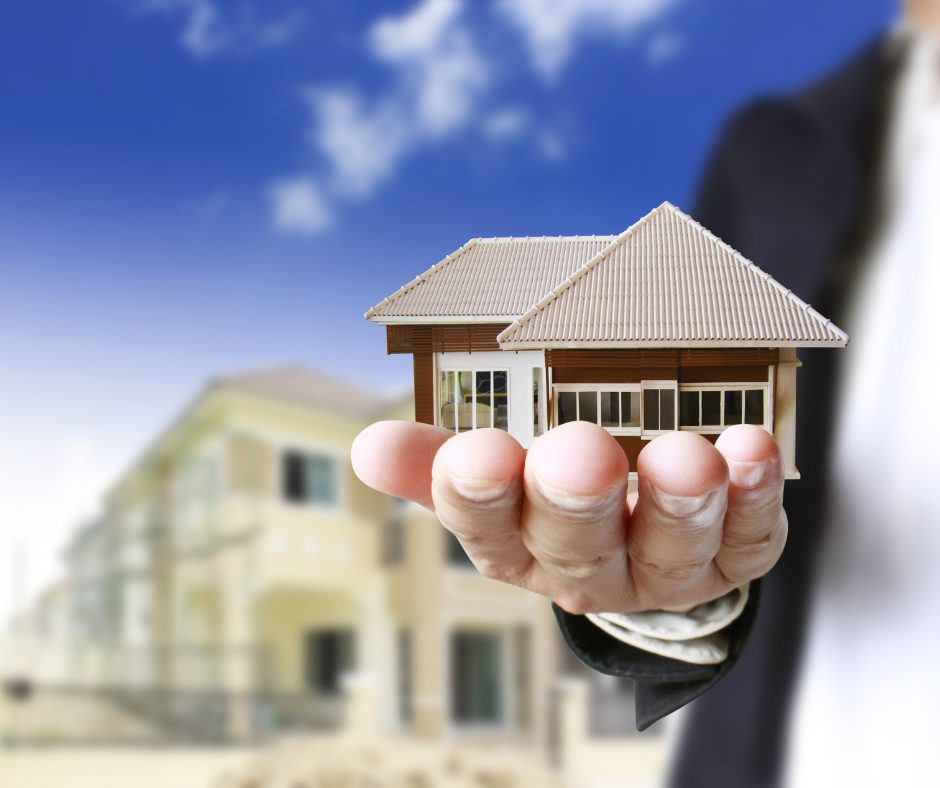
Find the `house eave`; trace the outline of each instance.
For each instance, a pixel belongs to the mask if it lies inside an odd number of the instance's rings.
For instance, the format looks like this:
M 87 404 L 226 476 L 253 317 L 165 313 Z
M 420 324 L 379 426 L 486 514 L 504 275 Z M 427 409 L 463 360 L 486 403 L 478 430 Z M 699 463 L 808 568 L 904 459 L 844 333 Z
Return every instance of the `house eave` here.
M 795 347 L 845 347 L 846 341 L 839 339 L 814 341 L 802 340 L 679 340 L 657 341 L 509 341 L 500 343 L 500 349 L 508 351 L 520 350 L 583 349 L 591 349 L 595 350 L 610 349 L 723 348 L 753 348 L 757 347 L 770 348 Z
M 508 324 L 519 317 L 515 314 L 507 315 L 439 316 L 385 316 L 377 315 L 367 318 L 372 322 L 382 325 L 449 324 L 459 325 L 474 324 Z

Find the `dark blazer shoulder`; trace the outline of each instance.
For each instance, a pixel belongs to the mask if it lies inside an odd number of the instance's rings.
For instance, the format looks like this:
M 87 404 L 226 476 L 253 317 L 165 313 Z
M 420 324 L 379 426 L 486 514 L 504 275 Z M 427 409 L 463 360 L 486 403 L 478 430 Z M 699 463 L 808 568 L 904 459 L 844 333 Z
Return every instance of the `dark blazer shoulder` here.
M 705 169 L 694 211 L 697 220 L 806 300 L 814 298 L 823 285 L 827 267 L 848 236 L 865 196 L 876 158 L 885 88 L 889 81 L 887 40 L 881 36 L 835 73 L 793 93 L 756 98 L 726 121 Z

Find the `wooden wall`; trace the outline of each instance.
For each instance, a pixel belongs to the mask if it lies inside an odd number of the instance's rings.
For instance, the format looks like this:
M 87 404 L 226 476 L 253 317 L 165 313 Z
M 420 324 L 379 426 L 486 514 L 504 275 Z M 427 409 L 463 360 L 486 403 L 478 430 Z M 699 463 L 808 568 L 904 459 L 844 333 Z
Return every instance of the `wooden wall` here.
M 768 382 L 768 367 L 779 362 L 779 353 L 776 349 L 756 348 L 754 349 L 653 350 L 550 350 L 546 352 L 547 365 L 553 369 L 553 382 L 558 383 L 638 383 L 644 380 L 677 380 L 681 383 Z
M 495 338 L 506 328 L 508 324 L 422 325 L 387 325 L 387 354 L 430 352 L 465 352 L 496 351 L 501 350 Z
M 435 406 L 433 393 L 434 389 L 433 370 L 433 354 L 429 352 L 414 353 L 413 357 L 414 369 L 415 415 L 416 422 L 434 425 Z
M 644 380 L 676 380 L 680 383 L 698 383 L 769 382 L 769 367 L 779 363 L 779 351 L 775 349 L 756 348 L 752 349 L 661 350 L 608 350 L 604 351 L 552 350 L 546 352 L 547 365 L 552 367 L 553 383 L 639 383 Z M 639 454 L 649 441 L 636 436 L 614 436 L 628 458 L 631 470 L 635 472 Z M 718 434 L 705 434 L 705 438 L 713 443 L 717 440 Z
M 756 347 L 752 349 L 580 350 L 546 350 L 546 364 L 553 369 L 553 383 L 638 383 L 644 380 L 677 380 L 681 383 L 768 382 L 768 367 L 779 362 L 779 350 Z M 434 424 L 434 414 L 433 352 L 479 352 L 499 349 L 494 337 L 506 327 L 492 323 L 456 326 L 419 325 L 387 327 L 388 353 L 413 353 L 416 422 Z M 617 438 L 633 464 L 641 446 L 639 438 L 629 436 Z

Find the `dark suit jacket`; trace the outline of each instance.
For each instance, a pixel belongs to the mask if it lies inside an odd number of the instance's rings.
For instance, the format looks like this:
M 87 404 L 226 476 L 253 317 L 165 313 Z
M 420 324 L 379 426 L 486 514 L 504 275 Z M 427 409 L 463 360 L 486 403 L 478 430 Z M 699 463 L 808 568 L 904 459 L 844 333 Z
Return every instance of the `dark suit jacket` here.
M 693 217 L 844 328 L 844 306 L 857 276 L 861 250 L 877 216 L 877 167 L 886 119 L 886 104 L 897 62 L 886 39 L 878 40 L 830 77 L 795 95 L 756 101 L 730 120 L 709 163 Z M 766 577 L 733 630 L 730 660 L 708 670 L 643 653 L 615 641 L 582 619 L 556 610 L 566 638 L 577 655 L 597 670 L 637 679 L 637 721 L 641 729 L 696 697 L 672 775 L 676 788 L 769 788 L 778 782 L 789 710 L 800 658 L 815 561 L 824 529 L 828 452 L 836 398 L 837 367 L 842 350 L 800 350 L 803 365 L 798 374 L 797 464 L 802 480 L 786 482 L 785 505 L 790 525 L 788 543 L 780 561 Z

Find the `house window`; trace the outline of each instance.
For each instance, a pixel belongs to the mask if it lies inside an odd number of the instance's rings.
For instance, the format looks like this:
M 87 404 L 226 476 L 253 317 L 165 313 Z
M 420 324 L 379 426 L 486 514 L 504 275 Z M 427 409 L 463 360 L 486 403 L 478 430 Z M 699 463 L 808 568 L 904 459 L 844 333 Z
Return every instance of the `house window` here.
M 491 427 L 507 431 L 509 426 L 508 370 L 443 370 L 439 372 L 438 397 L 439 425 L 449 430 L 459 433 L 474 429 Z
M 639 434 L 641 422 L 640 405 L 640 387 L 635 384 L 594 385 L 584 384 L 558 384 L 554 386 L 555 394 L 555 423 L 558 425 L 574 421 L 589 421 L 605 428 L 613 433 L 622 435 Z
M 540 404 L 543 400 L 542 391 L 543 368 L 539 367 L 532 367 L 532 380 L 533 396 L 532 407 L 533 419 L 532 423 L 533 427 L 533 436 L 537 437 L 543 434 L 545 430 L 540 411 Z
M 683 386 L 680 392 L 679 419 L 679 428 L 701 432 L 719 432 L 728 426 L 739 424 L 752 424 L 768 428 L 768 409 L 766 405 L 768 386 L 743 385 L 699 387 L 697 386 Z
M 656 435 L 678 429 L 676 408 L 677 386 L 676 381 L 651 381 L 642 383 L 641 387 L 642 395 L 642 433 L 643 437 Z
M 304 659 L 306 686 L 308 690 L 320 695 L 334 695 L 340 692 L 342 675 L 353 670 L 356 662 L 355 643 L 355 633 L 351 628 L 319 630 L 307 633 L 304 644 Z
M 502 638 L 499 633 L 476 631 L 454 631 L 451 636 L 451 711 L 453 720 L 458 723 L 473 725 L 501 723 L 503 717 L 503 693 L 504 675 Z
M 293 503 L 306 504 L 331 505 L 336 502 L 337 490 L 335 461 L 329 457 L 291 450 L 283 453 L 282 470 L 282 489 L 284 499 Z

